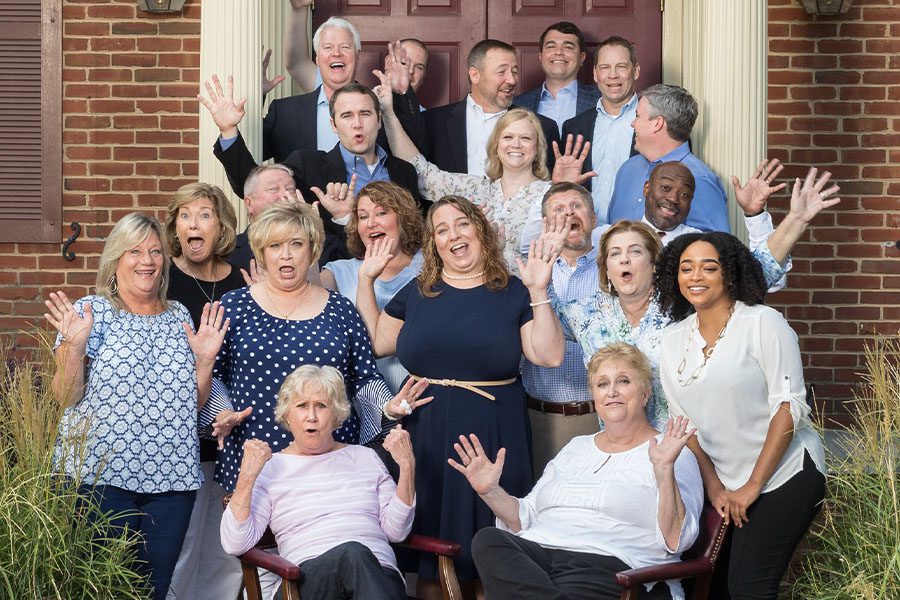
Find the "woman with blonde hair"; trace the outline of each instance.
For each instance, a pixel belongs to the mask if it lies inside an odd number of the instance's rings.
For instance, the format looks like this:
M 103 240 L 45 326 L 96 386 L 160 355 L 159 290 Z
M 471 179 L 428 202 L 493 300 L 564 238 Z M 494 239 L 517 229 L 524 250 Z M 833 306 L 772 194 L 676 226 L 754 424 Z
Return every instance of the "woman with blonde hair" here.
M 201 480 L 195 415 L 209 394 L 213 364 L 228 325 L 218 304 L 204 308 L 196 334 L 192 328 L 190 314 L 180 302 L 166 300 L 168 261 L 165 232 L 155 217 L 133 212 L 121 219 L 111 231 L 101 256 L 97 279 L 97 293 L 71 303 L 63 292 L 50 293 L 45 317 L 58 332 L 55 353 L 60 365 L 51 385 L 58 399 L 68 406 L 61 428 L 61 466 L 83 485 L 83 493 L 94 496 L 103 512 L 115 512 L 114 524 L 141 535 L 137 556 L 144 565 L 156 600 L 165 598 Z M 87 432 L 86 454 L 78 459 L 65 452 L 68 437 Z

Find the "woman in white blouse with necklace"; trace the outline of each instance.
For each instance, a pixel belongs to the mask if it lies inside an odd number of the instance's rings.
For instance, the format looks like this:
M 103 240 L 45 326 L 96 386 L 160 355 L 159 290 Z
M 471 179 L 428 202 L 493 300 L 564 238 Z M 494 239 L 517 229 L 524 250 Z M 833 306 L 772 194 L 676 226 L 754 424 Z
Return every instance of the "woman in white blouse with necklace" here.
M 681 236 L 664 249 L 657 266 L 655 283 L 662 309 L 677 323 L 668 329 L 662 338 L 660 373 L 671 415 L 686 415 L 699 431 L 689 444 L 698 459 L 708 498 L 724 517 L 735 525 L 726 567 L 719 569 L 711 598 L 777 598 L 778 586 L 796 547 L 818 511 L 824 495 L 824 456 L 820 438 L 810 424 L 801 359 L 796 335 L 779 312 L 762 304 L 767 288 L 759 265 L 736 237 L 716 232 Z

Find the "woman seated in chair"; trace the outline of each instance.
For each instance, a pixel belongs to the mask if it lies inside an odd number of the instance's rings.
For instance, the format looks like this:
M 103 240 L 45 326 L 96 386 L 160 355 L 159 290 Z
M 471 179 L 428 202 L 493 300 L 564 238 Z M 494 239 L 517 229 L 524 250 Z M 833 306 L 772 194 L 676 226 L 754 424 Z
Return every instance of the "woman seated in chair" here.
M 506 451 L 500 448 L 494 463 L 485 455 L 477 436 L 461 437 L 455 448 L 463 464 L 449 458 L 449 463 L 464 476 L 497 516 L 496 526 L 480 530 L 473 540 L 472 553 L 488 599 L 618 599 L 623 589 L 615 582 L 615 574 L 626 569 L 678 561 L 681 553 L 691 547 L 698 533 L 704 493 L 697 461 L 685 445 L 695 432 L 685 419 L 668 420 L 664 434 L 650 426 L 644 409 L 651 393 L 651 368 L 648 359 L 635 347 L 618 341 L 596 352 L 588 363 L 588 376 L 596 409 L 606 428 L 597 434 L 575 437 L 547 466 L 543 475 L 525 499 L 512 497 L 499 486 Z M 642 589 L 639 598 L 680 600 L 685 597 L 679 581 L 667 581 Z
M 386 437 L 383 445 L 400 467 L 398 484 L 394 483 L 376 452 L 366 447 L 336 442 L 331 434 L 351 414 L 343 376 L 331 366 L 302 365 L 287 377 L 278 393 L 275 420 L 291 432 L 294 442 L 274 456 L 268 444 L 260 439 L 246 440 L 236 488 L 221 523 L 222 546 L 229 554 L 240 555 L 252 549 L 269 525 L 274 534 L 281 556 L 300 566 L 303 578 L 301 597 L 327 600 L 333 598 L 406 599 L 405 586 L 389 543 L 404 540 L 411 529 L 415 504 L 414 474 L 415 463 L 408 433 L 397 426 Z

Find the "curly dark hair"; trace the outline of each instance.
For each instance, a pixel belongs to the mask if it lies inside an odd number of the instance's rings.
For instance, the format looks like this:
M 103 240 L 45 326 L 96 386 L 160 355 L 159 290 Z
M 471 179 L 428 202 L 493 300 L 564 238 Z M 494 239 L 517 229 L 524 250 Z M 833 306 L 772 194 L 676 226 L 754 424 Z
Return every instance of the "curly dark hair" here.
M 681 257 L 686 248 L 695 242 L 702 241 L 711 244 L 718 253 L 724 282 L 730 298 L 751 306 L 764 303 L 767 287 L 762 267 L 749 250 L 740 240 L 731 234 L 720 232 L 689 233 L 678 237 L 665 247 L 659 257 L 654 274 L 654 286 L 661 311 L 676 322 L 682 320 L 694 312 L 694 308 L 681 293 L 678 278 Z
M 373 181 L 363 187 L 355 197 L 350 213 L 350 220 L 345 228 L 347 237 L 347 246 L 352 256 L 358 259 L 365 259 L 366 247 L 358 233 L 359 219 L 357 213 L 359 200 L 366 195 L 376 205 L 394 212 L 397 218 L 399 237 L 396 249 L 405 254 L 412 256 L 420 249 L 425 227 L 423 216 L 418 206 L 409 191 L 394 183 L 387 181 Z

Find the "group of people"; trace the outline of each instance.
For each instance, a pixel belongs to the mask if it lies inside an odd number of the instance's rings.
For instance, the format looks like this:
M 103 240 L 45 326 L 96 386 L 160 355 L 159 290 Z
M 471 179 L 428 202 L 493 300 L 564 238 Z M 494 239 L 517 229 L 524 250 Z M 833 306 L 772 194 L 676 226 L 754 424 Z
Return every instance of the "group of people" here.
M 375 90 L 354 82 L 361 40 L 351 23 L 333 17 L 315 31 L 313 64 L 298 26 L 289 47 L 289 70 L 309 93 L 273 101 L 264 122 L 264 165 L 257 165 L 237 129 L 244 115 L 232 81 L 212 80 L 199 98 L 221 130 L 213 148 L 249 215 L 250 228 L 239 235 L 234 210 L 219 188 L 201 183 L 184 186 L 171 198 L 164 224 L 137 212 L 119 221 L 105 241 L 94 294 L 73 302 L 62 293 L 50 294 L 46 319 L 58 330 L 56 393 L 69 407 L 61 427 L 59 462 L 120 526 L 142 534 L 138 551 L 156 598 L 235 598 L 242 575 L 237 561 L 270 527 L 283 557 L 302 566 L 304 598 L 404 598 L 403 573 L 416 573 L 419 597 L 440 597 L 434 558 L 396 559 L 389 545 L 414 532 L 462 543 L 455 569 L 467 595 L 492 598 L 617 598 L 616 571 L 677 560 L 697 537 L 704 497 L 734 526 L 715 598 L 775 598 L 782 575 L 825 494 L 822 445 L 810 423 L 797 337 L 780 313 L 763 305 L 766 291 L 784 287 L 792 247 L 818 212 L 837 203 L 838 187 L 814 169 L 792 185 L 790 211 L 775 229 L 765 207 L 783 167 L 775 160 L 763 160 L 746 182 L 732 181 L 750 236 L 750 249 L 729 233 L 724 187 L 688 147 L 698 104 L 683 87 L 656 85 L 635 93 L 640 70 L 633 44 L 618 36 L 602 41 L 595 56 L 593 88 L 574 79 L 586 56 L 584 37 L 573 23 L 553 23 L 540 39 L 543 87 L 514 97 L 519 72 L 513 47 L 495 39 L 478 42 L 466 61 L 472 91 L 463 102 L 422 111 L 415 94 L 427 67 L 427 47 L 412 39 L 391 44 Z M 679 581 L 648 585 L 641 598 L 685 598 Z M 87 432 L 86 456 L 65 452 L 68 439 Z M 291 0 L 297 21 L 305 20 L 309 0 Z

